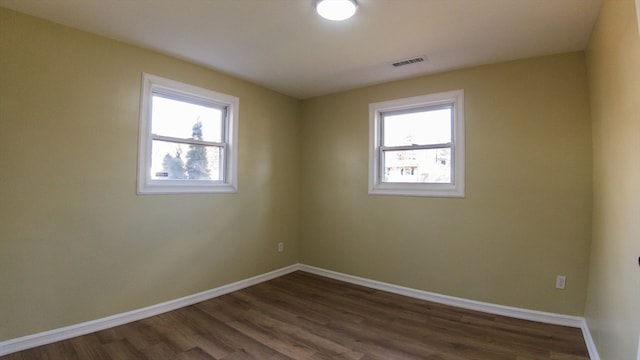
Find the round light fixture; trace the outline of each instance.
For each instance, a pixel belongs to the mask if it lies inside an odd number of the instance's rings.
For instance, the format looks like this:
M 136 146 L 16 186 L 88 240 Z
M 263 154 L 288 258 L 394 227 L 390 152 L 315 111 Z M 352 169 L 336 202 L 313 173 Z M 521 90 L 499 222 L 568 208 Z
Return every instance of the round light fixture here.
M 315 8 L 319 15 L 326 19 L 334 21 L 338 21 L 345 20 L 351 17 L 355 14 L 357 8 L 357 4 L 356 0 L 315 0 Z

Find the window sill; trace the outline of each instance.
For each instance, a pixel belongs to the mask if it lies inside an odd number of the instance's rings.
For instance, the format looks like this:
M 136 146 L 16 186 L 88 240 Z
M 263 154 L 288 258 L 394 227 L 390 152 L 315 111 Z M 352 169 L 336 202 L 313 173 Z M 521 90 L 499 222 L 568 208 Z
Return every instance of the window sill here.
M 386 183 L 384 184 L 377 184 L 369 187 L 368 195 L 385 195 L 406 196 L 429 197 L 465 198 L 464 188 L 450 184 L 417 184 L 395 183 Z
M 238 190 L 236 184 L 229 184 L 206 181 L 200 182 L 196 184 L 190 183 L 186 183 L 183 181 L 176 181 L 175 183 L 169 184 L 154 182 L 147 184 L 138 187 L 137 193 L 140 195 L 155 194 L 180 194 L 213 193 L 236 193 Z

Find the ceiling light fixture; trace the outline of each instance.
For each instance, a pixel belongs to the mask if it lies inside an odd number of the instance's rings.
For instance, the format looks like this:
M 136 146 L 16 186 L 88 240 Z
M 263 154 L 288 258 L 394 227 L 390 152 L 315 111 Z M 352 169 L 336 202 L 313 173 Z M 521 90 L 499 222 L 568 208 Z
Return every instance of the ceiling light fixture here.
M 357 4 L 356 0 L 315 0 L 315 8 L 319 15 L 326 19 L 334 21 L 338 21 L 345 20 L 351 17 L 355 14 L 357 8 Z

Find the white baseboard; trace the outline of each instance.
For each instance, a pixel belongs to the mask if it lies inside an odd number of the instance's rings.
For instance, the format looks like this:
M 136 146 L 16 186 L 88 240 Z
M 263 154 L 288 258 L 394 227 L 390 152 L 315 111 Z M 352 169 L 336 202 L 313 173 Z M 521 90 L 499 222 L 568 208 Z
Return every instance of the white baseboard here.
M 525 309 L 482 302 L 414 289 L 349 275 L 305 265 L 300 265 L 300 270 L 335 279 L 375 289 L 419 299 L 466 309 L 479 311 L 487 313 L 540 322 L 577 328 L 581 328 L 585 319 L 581 317 Z
M 597 350 L 592 338 L 585 318 L 561 314 L 526 309 L 506 306 L 466 299 L 409 288 L 350 275 L 311 266 L 299 264 L 299 270 L 334 279 L 379 290 L 419 299 L 456 307 L 515 318 L 551 324 L 572 327 L 581 329 L 583 334 L 589 355 L 591 360 L 600 360 Z
M 209 290 L 151 306 L 103 318 L 22 337 L 0 342 L 0 356 L 55 342 L 125 324 L 191 305 L 239 290 L 299 270 L 299 265 L 295 264 L 287 267 Z
M 586 319 L 584 319 L 581 328 L 583 335 L 587 348 L 591 360 L 600 360 L 599 354 L 597 350 L 589 329 L 588 326 Z
M 366 287 L 419 299 L 466 309 L 527 320 L 578 328 L 582 329 L 589 353 L 592 360 L 600 360 L 585 319 L 580 317 L 538 311 L 487 303 L 409 288 L 301 264 L 295 264 L 277 270 L 216 288 L 159 304 L 95 320 L 5 341 L 0 343 L 0 356 L 90 333 L 121 325 L 191 305 L 223 295 L 279 277 L 298 270 Z

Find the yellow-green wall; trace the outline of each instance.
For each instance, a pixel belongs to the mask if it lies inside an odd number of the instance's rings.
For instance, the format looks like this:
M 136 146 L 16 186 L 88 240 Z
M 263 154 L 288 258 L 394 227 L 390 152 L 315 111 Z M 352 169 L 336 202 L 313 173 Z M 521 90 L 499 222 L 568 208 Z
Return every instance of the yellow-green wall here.
M 621 258 L 638 256 L 638 221 L 621 230 L 617 225 L 638 215 L 638 161 L 629 154 L 638 154 L 638 86 L 638 39 L 631 39 L 629 1 L 607 1 L 589 50 L 588 63 L 582 52 L 477 67 L 384 84 L 301 101 L 197 65 L 0 8 L 0 322 L 0 341 L 136 309 L 212 288 L 298 262 L 414 288 L 493 303 L 580 316 L 584 315 L 593 216 L 594 243 L 586 313 L 603 354 L 622 343 L 629 352 L 635 327 L 638 279 Z M 140 84 L 142 71 L 240 97 L 239 162 L 239 193 L 231 194 L 137 196 L 135 192 Z M 459 199 L 367 195 L 368 103 L 456 89 L 465 89 L 466 133 L 466 198 Z M 567 275 L 567 290 L 553 289 L 556 274 Z M 594 114 L 595 178 L 592 169 L 591 110 Z M 630 312 L 635 316 L 620 330 L 616 322 Z M 617 294 L 630 299 L 620 311 Z M 283 255 L 275 250 L 278 241 L 287 243 Z M 595 206 L 592 210 L 592 178 L 595 182 Z M 621 51 L 631 45 L 632 56 Z
M 604 3 L 587 51 L 593 128 L 594 179 L 593 240 L 585 316 L 598 350 L 602 359 L 636 359 L 640 334 L 640 268 L 637 263 L 640 252 L 640 37 L 634 4 L 634 0 L 608 0 Z
M 300 103 L 296 100 L 196 65 L 0 8 L 0 341 L 94 319 L 167 301 L 280 268 L 297 262 Z M 239 142 L 239 192 L 235 194 L 162 195 L 136 195 L 137 144 L 140 87 L 142 71 L 240 97 Z M 285 253 L 276 252 L 278 241 L 286 242 Z
M 580 52 L 478 67 L 384 84 L 303 101 L 302 146 L 302 217 L 300 253 L 303 263 L 363 277 L 443 294 L 510 306 L 574 315 L 583 315 L 591 232 L 591 193 L 592 189 L 591 128 L 584 54 Z M 464 88 L 465 93 L 466 161 L 466 195 L 463 199 L 414 197 L 368 196 L 368 103 Z M 556 274 L 567 275 L 567 290 L 555 290 Z

